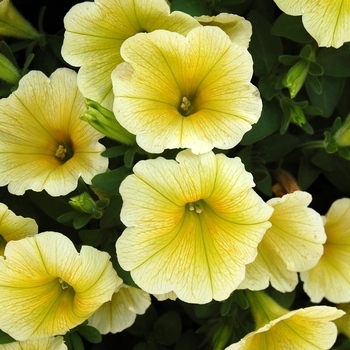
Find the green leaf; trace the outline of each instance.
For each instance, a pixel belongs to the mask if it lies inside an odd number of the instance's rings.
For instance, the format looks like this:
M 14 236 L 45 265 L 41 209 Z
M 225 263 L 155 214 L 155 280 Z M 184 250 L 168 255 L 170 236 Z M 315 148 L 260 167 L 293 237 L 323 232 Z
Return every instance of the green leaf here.
M 124 155 L 130 148 L 130 146 L 124 145 L 117 145 L 119 146 L 112 147 L 107 149 L 100 154 L 104 157 L 110 158 L 117 157 Z
M 173 311 L 170 311 L 161 316 L 155 323 L 154 326 L 155 335 L 157 342 L 163 345 L 170 346 L 175 344 L 179 339 L 181 335 L 182 329 L 182 322 L 180 317 L 178 313 Z
M 305 154 L 305 155 L 301 160 L 299 165 L 298 178 L 298 183 L 301 189 L 305 191 L 306 190 L 311 186 L 321 173 L 321 169 L 313 164 L 311 161 L 310 156 L 309 154 Z
M 274 23 L 272 27 L 271 33 L 276 36 L 284 37 L 293 41 L 300 43 L 309 43 L 313 42 L 313 38 L 308 33 L 303 26 L 301 16 L 290 16 L 283 13 L 277 19 Z
M 281 108 L 277 105 L 275 101 L 263 101 L 263 107 L 262 112 L 260 118 L 257 123 L 253 125 L 251 130 L 245 134 L 241 142 L 241 145 L 249 145 L 261 140 L 278 130 L 280 126 L 281 122 Z
M 120 217 L 120 213 L 122 206 L 122 200 L 120 195 L 115 195 L 110 198 L 110 202 L 108 207 L 105 210 L 101 219 L 100 220 L 100 227 L 103 228 L 109 228 L 117 226 L 121 224 Z
M 343 91 L 345 80 L 346 79 L 342 79 L 323 75 L 320 79 L 322 94 L 315 93 L 314 87 L 310 85 L 310 82 L 307 78 L 306 85 L 306 90 L 310 98 L 312 105 L 322 110 L 323 112 L 322 116 L 326 118 L 330 117 L 337 105 Z
M 232 293 L 229 298 L 228 298 L 222 302 L 221 301 L 220 308 L 220 315 L 224 317 L 228 315 L 231 309 L 231 307 L 235 299 Z
M 96 175 L 92 180 L 92 184 L 99 189 L 106 192 L 111 193 L 109 194 L 119 195 L 119 188 L 121 183 L 126 177 L 132 173 L 132 170 L 124 166 L 123 166 L 119 168 L 111 171 Z
M 253 32 L 249 46 L 249 50 L 253 58 L 254 66 L 254 74 L 260 77 L 265 75 L 270 75 L 272 71 L 278 63 L 278 57 L 283 53 L 282 44 L 279 38 L 270 34 L 271 28 L 271 23 L 256 11 L 250 11 L 247 18 L 252 24 Z
M 207 7 L 204 5 L 203 1 L 199 0 L 172 0 L 171 3 L 171 12 L 176 11 L 180 11 L 184 12 L 193 16 L 210 15 L 212 15 L 212 11 Z
M 78 333 L 74 331 L 75 332 L 70 332 L 69 335 L 71 341 L 72 347 L 72 349 L 67 349 L 70 350 L 84 350 L 84 345 L 82 340 Z
M 16 341 L 16 340 L 6 333 L 1 330 L 0 331 L 0 344 L 6 344 L 11 343 Z
M 322 86 L 317 76 L 312 75 L 308 75 L 306 78 L 305 82 L 305 86 L 310 89 L 312 89 L 312 91 L 318 95 L 322 93 Z
M 79 231 L 79 236 L 83 243 L 90 245 L 94 247 L 100 246 L 102 244 L 106 241 L 113 230 L 112 229 L 100 228 L 102 229 L 88 230 L 83 230 Z
M 324 70 L 324 74 L 335 77 L 350 77 L 350 46 L 344 45 L 338 49 L 332 48 L 322 48 L 316 58 L 317 63 L 321 65 Z
M 282 55 L 278 57 L 279 61 L 279 62 L 285 65 L 290 66 L 291 66 L 295 64 L 300 60 L 300 56 L 284 55 Z
M 320 149 L 311 159 L 312 163 L 320 168 L 331 172 L 335 170 L 336 166 L 336 156 L 327 153 L 325 149 Z
M 309 72 L 309 74 L 317 76 L 320 76 L 324 74 L 324 70 L 322 66 L 316 62 L 310 61 Z
M 236 290 L 233 294 L 237 303 L 241 308 L 245 310 L 249 308 L 249 304 L 248 299 L 247 299 L 243 290 Z
M 93 344 L 99 343 L 102 341 L 102 337 L 99 331 L 95 328 L 91 326 L 87 325 L 83 325 L 79 327 L 78 326 L 77 332 L 84 338 L 91 343 L 95 343 Z
M 91 214 L 80 213 L 74 218 L 73 223 L 73 227 L 77 230 L 83 227 L 91 220 L 92 216 Z

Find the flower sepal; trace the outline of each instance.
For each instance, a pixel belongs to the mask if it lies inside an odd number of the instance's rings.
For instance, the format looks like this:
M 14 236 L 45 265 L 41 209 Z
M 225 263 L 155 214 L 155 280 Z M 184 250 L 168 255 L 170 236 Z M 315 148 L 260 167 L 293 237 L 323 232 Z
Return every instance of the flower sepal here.
M 103 107 L 98 103 L 90 99 L 86 99 L 87 110 L 80 118 L 90 124 L 94 128 L 100 132 L 108 137 L 125 144 L 132 146 L 136 145 L 136 136 L 130 133 L 124 128 L 120 124 L 116 119 L 113 113 L 109 110 Z

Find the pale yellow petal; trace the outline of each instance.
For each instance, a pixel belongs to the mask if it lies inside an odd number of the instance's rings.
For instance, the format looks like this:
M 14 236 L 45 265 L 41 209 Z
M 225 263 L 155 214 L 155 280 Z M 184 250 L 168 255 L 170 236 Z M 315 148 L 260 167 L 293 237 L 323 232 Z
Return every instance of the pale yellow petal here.
M 325 217 L 325 229 L 327 237 L 327 241 L 324 245 L 324 253 L 316 266 L 311 269 L 300 274 L 302 281 L 304 281 L 304 289 L 313 302 L 320 302 L 324 297 L 335 303 L 350 302 L 350 267 L 349 263 L 350 259 L 350 199 L 344 198 L 334 202 Z
M 325 0 L 321 2 L 317 0 L 298 0 L 294 1 L 290 0 L 274 0 L 281 10 L 290 15 L 303 15 L 302 20 L 305 28 L 309 33 L 317 42 L 319 46 L 333 47 L 337 48 L 343 45 L 344 42 L 350 41 L 350 2 L 346 0 L 333 1 L 331 0 Z
M 242 17 L 234 14 L 225 13 L 221 13 L 216 16 L 208 16 L 204 15 L 199 17 L 194 17 L 203 25 L 217 26 L 225 31 L 230 38 L 232 42 L 243 46 L 248 48 L 250 40 L 252 33 L 252 27 L 250 22 L 246 20 Z
M 64 195 L 74 190 L 77 186 L 77 182 L 80 176 L 86 183 L 90 183 L 93 176 L 106 170 L 109 160 L 99 155 L 106 148 L 97 142 L 104 136 L 80 119 L 81 114 L 86 110 L 85 99 L 78 89 L 76 79 L 76 72 L 65 68 L 56 70 L 48 79 L 42 72 L 32 71 L 21 79 L 18 89 L 7 98 L 0 101 L 0 160 L 2 165 L 0 171 L 0 186 L 8 185 L 9 191 L 14 194 L 21 195 L 28 189 L 39 191 L 45 190 L 52 196 Z M 60 146 L 67 150 L 67 154 L 60 158 L 56 154 Z
M 99 330 L 101 334 L 114 333 L 120 332 L 129 327 L 134 323 L 137 315 L 144 314 L 151 303 L 150 295 L 142 290 L 137 288 L 130 287 L 126 285 L 123 285 L 114 293 L 111 301 L 104 304 L 89 318 L 89 324 Z
M 170 14 L 169 5 L 163 0 L 145 0 L 141 2 L 133 0 L 97 0 L 93 2 L 83 2 L 72 7 L 65 17 L 64 22 L 66 31 L 62 51 L 62 55 L 67 62 L 74 66 L 82 67 L 79 73 L 78 81 L 80 89 L 85 96 L 100 103 L 106 107 L 112 109 L 113 98 L 112 85 L 110 77 L 112 71 L 122 60 L 119 50 L 123 42 L 128 38 L 140 32 L 150 32 L 157 29 L 164 29 L 185 34 L 191 29 L 199 26 L 198 22 L 190 16 L 184 13 L 176 11 Z
M 0 328 L 18 340 L 36 339 L 65 333 L 85 320 L 105 302 L 109 300 L 115 290 L 122 282 L 114 270 L 109 260 L 109 255 L 88 246 L 83 246 L 79 255 L 70 239 L 63 235 L 55 232 L 46 232 L 17 241 L 12 241 L 7 244 L 5 251 L 5 260 L 1 257 L 0 264 L 0 292 L 2 296 L 0 303 L 1 310 L 0 319 Z
M 58 336 L 56 337 L 44 338 L 37 340 L 30 340 L 0 345 L 0 350 L 67 350 L 67 346 L 65 345 L 64 340 L 62 336 Z
M 159 153 L 168 148 L 191 148 L 192 152 L 197 154 L 206 153 L 214 147 L 225 149 L 233 148 L 242 138 L 245 132 L 251 129 L 251 124 L 256 123 L 260 116 L 261 108 L 261 101 L 258 90 L 250 82 L 252 75 L 252 59 L 245 47 L 232 43 L 227 35 L 220 28 L 208 26 L 194 29 L 185 37 L 175 33 L 160 30 L 147 34 L 139 34 L 125 41 L 121 49 L 122 56 L 127 63 L 122 63 L 113 71 L 112 76 L 115 97 L 114 110 L 117 119 L 127 130 L 136 135 L 138 144 L 148 152 Z M 183 101 L 190 103 L 188 115 L 184 115 Z
M 238 158 L 230 159 L 221 154 L 215 155 L 211 152 L 197 156 L 187 150 L 179 153 L 176 161 L 159 158 L 138 163 L 135 167 L 135 174 L 126 178 L 119 189 L 124 202 L 120 218 L 128 227 L 117 241 L 117 257 L 122 267 L 130 272 L 134 280 L 143 290 L 153 294 L 165 294 L 173 291 L 182 301 L 198 303 L 205 303 L 213 299 L 218 300 L 225 300 L 244 278 L 245 265 L 255 259 L 257 246 L 269 225 L 267 221 L 272 211 L 251 188 L 253 184 L 251 174 L 245 172 L 244 167 Z

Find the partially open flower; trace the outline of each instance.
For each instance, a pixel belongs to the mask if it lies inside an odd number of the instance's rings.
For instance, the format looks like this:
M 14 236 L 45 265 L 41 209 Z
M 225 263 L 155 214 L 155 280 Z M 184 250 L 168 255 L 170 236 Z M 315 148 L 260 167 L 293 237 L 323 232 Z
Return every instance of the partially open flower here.
M 165 294 L 173 291 L 179 299 L 192 303 L 206 303 L 212 300 L 225 300 L 244 278 L 246 264 L 253 261 L 257 252 L 257 246 L 269 225 L 268 220 L 273 210 L 254 192 L 252 175 L 246 171 L 239 158 L 231 159 L 222 154 L 207 153 L 200 155 L 193 155 L 188 149 L 177 154 L 176 161 L 160 158 L 137 162 L 134 168 L 134 174 L 127 177 L 119 187 L 123 200 L 121 219 L 127 227 L 117 242 L 117 257 L 122 268 L 130 272 L 136 284 L 149 293 L 154 294 Z
M 78 74 L 78 81 L 79 87 L 85 97 L 96 101 L 111 110 L 113 103 L 112 83 L 110 76 L 114 68 L 123 61 L 120 55 L 120 47 L 126 39 L 140 32 L 150 32 L 157 29 L 164 29 L 178 32 L 185 35 L 190 30 L 201 25 L 194 18 L 184 13 L 175 11 L 170 14 L 170 8 L 165 0 L 144 0 L 140 1 L 130 0 L 97 0 L 93 2 L 83 2 L 72 7 L 65 17 L 64 22 L 66 31 L 62 49 L 62 56 L 71 65 L 81 67 Z
M 233 43 L 239 44 L 248 48 L 250 40 L 252 33 L 252 27 L 250 22 L 246 20 L 242 17 L 234 14 L 225 13 L 221 13 L 216 16 L 208 16 L 204 15 L 199 17 L 195 17 L 198 21 L 198 22 L 204 26 L 216 26 L 220 28 L 225 31 L 230 38 Z
M 247 288 L 251 290 L 261 290 L 267 288 L 270 280 L 272 286 L 276 289 L 282 292 L 292 291 L 298 283 L 298 279 L 297 272 L 308 270 L 317 264 L 323 253 L 323 244 L 326 240 L 322 217 L 314 210 L 308 207 L 312 199 L 309 193 L 300 191 L 296 191 L 281 198 L 272 198 L 266 203 L 275 209 L 269 221 L 273 224 L 267 231 L 258 247 L 258 255 L 254 262 L 247 266 L 246 276 L 240 288 Z
M 138 34 L 124 42 L 121 49 L 121 54 L 125 61 L 113 71 L 112 78 L 115 97 L 114 112 L 117 119 L 128 131 L 136 135 L 136 140 L 140 147 L 151 153 L 162 153 L 164 149 L 183 148 L 191 148 L 192 152 L 198 154 L 207 152 L 216 147 L 222 149 L 230 149 L 239 143 L 243 136 L 260 117 L 262 102 L 257 88 L 250 83 L 253 71 L 251 56 L 244 46 L 233 43 L 224 31 L 214 25 L 194 29 L 185 37 L 177 33 L 161 30 Z
M 150 295 L 142 290 L 137 288 L 132 287 L 122 284 L 113 295 L 111 300 L 103 304 L 89 319 L 89 324 L 99 330 L 100 334 L 115 333 L 120 332 L 129 327 L 134 323 L 137 315 L 144 314 L 151 303 Z
M 241 340 L 237 343 L 231 345 L 225 350 L 250 350 L 254 349 L 265 350 L 278 349 L 299 350 L 303 349 L 312 350 L 323 350 L 330 349 L 335 342 L 337 335 L 337 329 L 334 323 L 329 321 L 334 320 L 342 316 L 344 312 L 333 307 L 323 306 L 317 306 L 291 311 L 286 310 L 277 304 L 276 302 L 263 292 L 249 292 L 248 290 L 247 295 L 256 325 L 256 330 L 248 334 Z
M 25 217 L 15 215 L 4 203 L 0 203 L 0 255 L 3 256 L 5 247 L 7 243 L 12 240 L 19 240 L 26 237 L 36 235 L 38 232 L 38 226 L 34 219 L 30 218 L 23 218 Z
M 303 15 L 302 20 L 305 28 L 309 33 L 317 42 L 319 46 L 333 47 L 337 48 L 343 45 L 344 42 L 350 41 L 350 7 L 348 1 L 323 0 L 321 3 L 319 0 L 274 0 L 278 7 L 284 12 L 290 15 L 295 16 Z
M 302 281 L 304 281 L 304 289 L 311 299 L 311 301 L 316 303 L 320 302 L 323 297 L 334 303 L 341 303 L 350 302 L 350 198 L 342 198 L 333 203 L 324 218 L 324 226 L 326 233 L 327 239 L 324 245 L 324 252 L 317 265 L 311 269 L 300 274 Z
M 0 328 L 18 341 L 39 339 L 65 333 L 70 329 L 80 324 L 89 317 L 104 303 L 110 300 L 115 290 L 123 282 L 117 275 L 109 260 L 110 256 L 106 253 L 89 246 L 83 246 L 78 254 L 72 242 L 64 235 L 54 232 L 46 232 L 17 241 L 12 241 L 7 244 L 4 254 L 6 258 L 0 257 Z
M 94 129 L 88 124 L 80 119 L 80 115 L 86 110 L 85 99 L 78 89 L 76 79 L 76 73 L 69 69 L 63 68 L 55 71 L 49 78 L 39 71 L 31 71 L 21 79 L 18 89 L 7 98 L 1 99 L 0 104 L 0 186 L 8 185 L 9 192 L 20 196 L 27 190 L 40 191 L 45 190 L 52 196 L 66 195 L 76 188 L 80 175 L 86 183 L 90 183 L 93 176 L 106 170 L 108 165 L 108 160 L 99 154 L 106 148 L 97 141 L 104 136 Z
M 44 338 L 36 340 L 18 341 L 6 344 L 0 345 L 0 350 L 67 350 L 67 346 L 65 345 L 64 340 L 62 336 Z

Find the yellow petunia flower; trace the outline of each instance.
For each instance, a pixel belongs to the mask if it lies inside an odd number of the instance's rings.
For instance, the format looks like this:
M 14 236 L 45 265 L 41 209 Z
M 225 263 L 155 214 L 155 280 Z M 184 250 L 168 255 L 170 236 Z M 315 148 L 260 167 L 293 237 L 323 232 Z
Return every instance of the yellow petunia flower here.
M 93 314 L 102 304 L 110 300 L 115 290 L 123 282 L 117 275 L 109 260 L 110 256 L 106 253 L 89 246 L 83 246 L 78 254 L 72 242 L 64 235 L 54 232 L 45 232 L 35 236 L 16 241 L 9 242 L 5 249 L 5 258 L 0 257 L 0 328 L 18 341 L 38 339 L 66 333 L 70 329 L 80 324 Z
M 230 37 L 231 41 L 237 44 L 244 46 L 248 48 L 250 40 L 252 33 L 252 28 L 251 23 L 244 18 L 240 16 L 233 14 L 225 13 L 221 13 L 216 16 L 210 16 L 204 15 L 199 17 L 195 17 L 201 25 L 206 26 L 216 26 L 222 29 Z
M 238 144 L 243 136 L 260 117 L 262 105 L 258 89 L 250 83 L 253 71 L 251 56 L 245 47 L 231 42 L 227 34 L 218 27 L 207 26 L 194 29 L 185 37 L 179 34 L 162 30 L 146 33 L 138 34 L 124 42 L 121 49 L 121 54 L 125 61 L 113 71 L 112 76 L 115 97 L 114 112 L 117 119 L 128 131 L 136 135 L 137 144 L 150 153 L 160 153 L 169 148 L 191 148 L 193 153 L 206 153 L 214 148 L 229 149 Z
M 344 303 L 350 301 L 350 198 L 342 198 L 333 203 L 324 218 L 324 226 L 326 233 L 327 239 L 324 245 L 324 253 L 316 266 L 311 269 L 300 274 L 301 279 L 304 283 L 304 289 L 310 298 L 312 302 L 319 303 L 323 297 L 334 303 Z
M 31 340 L 16 342 L 18 341 L 7 344 L 0 345 L 0 350 L 67 350 L 67 346 L 65 345 L 64 340 L 62 336 L 58 336 L 56 337 L 52 337 L 35 340 Z
M 104 136 L 78 117 L 86 110 L 84 97 L 78 90 L 75 71 L 63 68 L 55 71 L 49 78 L 39 71 L 31 71 L 21 79 L 18 89 L 7 98 L 0 100 L 0 186 L 8 185 L 9 192 L 20 196 L 28 189 L 39 191 L 45 190 L 52 196 L 64 195 L 74 190 L 77 186 L 80 175 L 86 183 L 90 183 L 93 176 L 106 170 L 108 166 L 108 160 L 99 154 L 106 148 L 97 141 Z
M 124 201 L 121 213 L 121 220 L 127 227 L 116 243 L 118 261 L 124 270 L 131 271 L 131 275 L 136 284 L 149 293 L 156 294 L 175 293 L 179 299 L 191 303 L 206 303 L 213 300 L 225 300 L 244 278 L 246 264 L 253 261 L 257 252 L 257 246 L 269 225 L 268 220 L 273 210 L 253 190 L 254 183 L 251 174 L 246 172 L 239 158 L 230 159 L 224 155 L 211 152 L 201 155 L 194 155 L 188 149 L 179 153 L 174 161 L 160 158 L 138 162 L 134 168 L 134 174 L 127 177 L 120 186 L 120 192 Z
M 105 303 L 89 318 L 89 324 L 99 330 L 100 334 L 115 333 L 120 332 L 129 327 L 134 323 L 137 315 L 144 314 L 151 303 L 150 295 L 142 290 L 137 288 L 131 287 L 124 284 L 118 288 L 112 297 L 112 300 Z
M 324 0 L 321 2 L 318 0 L 274 0 L 277 5 L 281 10 L 289 15 L 296 16 L 302 15 L 302 20 L 305 28 L 309 33 L 317 42 L 319 46 L 332 47 L 338 48 L 343 45 L 344 42 L 350 41 L 350 2 L 346 0 L 342 1 Z
M 239 287 L 243 289 L 247 288 L 251 290 L 261 290 L 267 288 L 270 280 L 272 286 L 276 289 L 282 292 L 292 291 L 296 286 L 298 282 L 297 272 L 305 271 L 315 266 L 318 262 L 323 253 L 323 243 L 325 243 L 326 239 L 322 218 L 316 211 L 308 207 L 312 199 L 309 193 L 301 191 L 296 191 L 281 198 L 272 198 L 266 203 L 275 209 L 269 221 L 273 224 L 267 231 L 258 247 L 258 255 L 254 262 L 248 265 L 245 279 Z
M 80 68 L 78 76 L 78 85 L 84 96 L 98 102 L 108 109 L 112 110 L 113 100 L 112 84 L 110 76 L 114 68 L 123 61 L 120 55 L 120 47 L 126 39 L 140 32 L 149 32 L 160 29 L 178 32 L 185 35 L 190 30 L 201 25 L 195 19 L 184 13 L 176 11 L 170 14 L 170 8 L 165 0 L 95 0 L 95 2 L 83 2 L 72 7 L 63 20 L 66 30 L 62 50 L 62 57 L 70 64 Z
M 231 345 L 225 350 L 273 350 L 277 349 L 290 350 L 323 350 L 330 349 L 334 343 L 337 337 L 337 329 L 334 323 L 329 321 L 334 320 L 342 316 L 344 312 L 333 307 L 323 306 L 317 306 L 291 311 L 286 310 L 277 304 L 276 302 L 263 292 L 249 292 L 248 290 L 247 295 L 256 325 L 256 330 L 248 334 L 237 343 Z
M 30 236 L 36 235 L 38 232 L 38 226 L 34 219 L 30 218 L 23 218 L 25 217 L 15 215 L 4 203 L 0 203 L 0 255 L 3 256 L 5 247 L 7 243 L 12 240 L 18 240 Z

